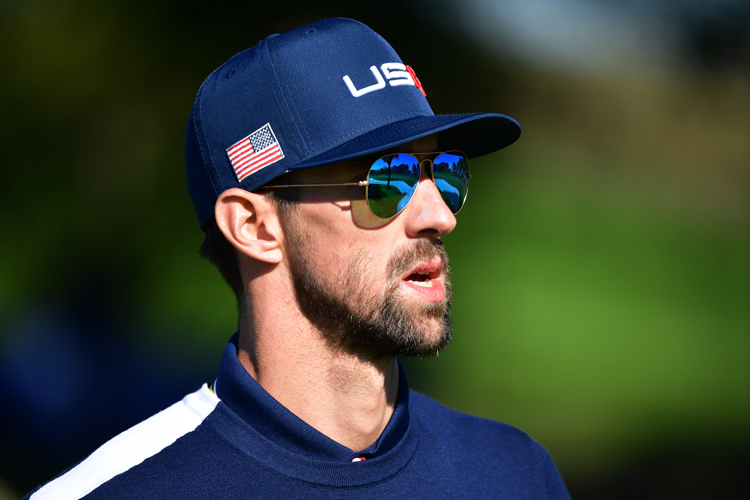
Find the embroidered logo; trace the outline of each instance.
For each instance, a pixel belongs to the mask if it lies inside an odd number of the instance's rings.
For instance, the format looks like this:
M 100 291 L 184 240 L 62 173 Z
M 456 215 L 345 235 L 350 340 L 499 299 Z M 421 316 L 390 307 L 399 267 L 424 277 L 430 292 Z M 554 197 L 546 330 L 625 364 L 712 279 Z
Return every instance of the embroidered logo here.
M 259 170 L 284 158 L 283 152 L 275 136 L 269 122 L 246 137 L 233 145 L 226 150 L 231 164 L 236 174 L 237 178 L 240 182 L 249 175 Z
M 348 74 L 342 78 L 353 97 L 359 97 L 368 93 L 385 88 L 387 79 L 390 86 L 409 85 L 417 87 L 426 97 L 426 94 L 422 86 L 412 68 L 401 63 L 389 62 L 381 65 L 380 70 L 374 65 L 370 67 L 370 70 L 376 80 L 374 84 L 358 89 L 357 89 Z

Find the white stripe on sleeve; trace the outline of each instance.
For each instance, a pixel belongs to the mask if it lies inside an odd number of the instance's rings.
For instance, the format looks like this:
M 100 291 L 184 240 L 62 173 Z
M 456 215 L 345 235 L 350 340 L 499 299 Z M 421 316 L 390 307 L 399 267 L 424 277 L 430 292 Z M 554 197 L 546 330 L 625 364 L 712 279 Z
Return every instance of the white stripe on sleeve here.
M 135 466 L 169 446 L 186 434 L 196 429 L 207 416 L 213 411 L 220 400 L 205 384 L 199 390 L 188 395 L 182 400 L 118 435 L 100 447 L 87 458 L 65 474 L 46 484 L 31 496 L 29 500 L 77 500 L 85 496 L 104 483 Z

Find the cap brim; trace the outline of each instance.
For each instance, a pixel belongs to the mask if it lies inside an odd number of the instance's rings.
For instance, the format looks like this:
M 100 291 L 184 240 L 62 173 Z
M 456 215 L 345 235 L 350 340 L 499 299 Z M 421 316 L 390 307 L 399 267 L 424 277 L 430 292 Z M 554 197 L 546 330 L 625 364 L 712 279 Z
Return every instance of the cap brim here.
M 470 158 L 485 155 L 508 146 L 519 138 L 521 131 L 520 125 L 512 118 L 504 115 L 492 113 L 478 113 L 474 114 L 421 116 L 387 125 L 357 137 L 341 145 L 290 166 L 289 170 L 305 169 L 329 164 L 375 153 L 437 133 L 441 150 L 461 150 Z

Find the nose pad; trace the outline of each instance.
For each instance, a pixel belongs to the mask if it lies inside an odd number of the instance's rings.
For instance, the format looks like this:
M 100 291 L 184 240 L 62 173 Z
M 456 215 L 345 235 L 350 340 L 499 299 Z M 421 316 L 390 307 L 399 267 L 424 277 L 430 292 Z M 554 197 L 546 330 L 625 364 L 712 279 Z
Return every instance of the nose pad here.
M 419 161 L 420 169 L 420 181 L 417 186 L 426 178 L 433 182 L 433 186 L 422 186 L 428 190 L 422 192 L 422 204 L 417 216 L 411 219 L 413 223 L 410 227 L 414 234 L 422 234 L 426 231 L 433 236 L 442 236 L 451 232 L 455 226 L 456 220 L 451 209 L 442 194 L 435 181 L 433 167 L 433 162 L 430 158 Z
M 420 172 L 425 172 L 434 183 L 433 164 L 432 159 L 424 159 L 419 162 L 420 168 Z
M 419 162 L 420 168 L 420 181 L 423 179 L 422 175 L 426 175 L 432 182 L 441 199 L 446 205 L 450 209 L 441 191 L 438 187 L 434 177 L 433 164 L 434 166 L 432 159 L 424 159 Z

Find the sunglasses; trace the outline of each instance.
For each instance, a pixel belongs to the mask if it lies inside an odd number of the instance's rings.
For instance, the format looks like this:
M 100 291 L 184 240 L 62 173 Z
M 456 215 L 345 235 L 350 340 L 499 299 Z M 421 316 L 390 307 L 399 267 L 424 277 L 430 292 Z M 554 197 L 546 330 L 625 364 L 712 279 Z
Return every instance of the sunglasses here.
M 357 182 L 329 184 L 303 184 L 267 185 L 262 188 L 330 187 L 335 186 L 358 186 L 366 188 L 364 200 L 352 200 L 352 208 L 356 222 L 361 226 L 370 228 L 382 226 L 403 211 L 414 195 L 418 186 L 423 166 L 434 183 L 447 207 L 455 214 L 459 212 L 467 197 L 470 176 L 468 159 L 464 152 L 457 151 L 434 153 L 419 153 L 419 156 L 434 156 L 434 159 L 420 159 L 413 154 L 403 153 L 390 154 L 377 159 L 372 164 L 365 179 Z

